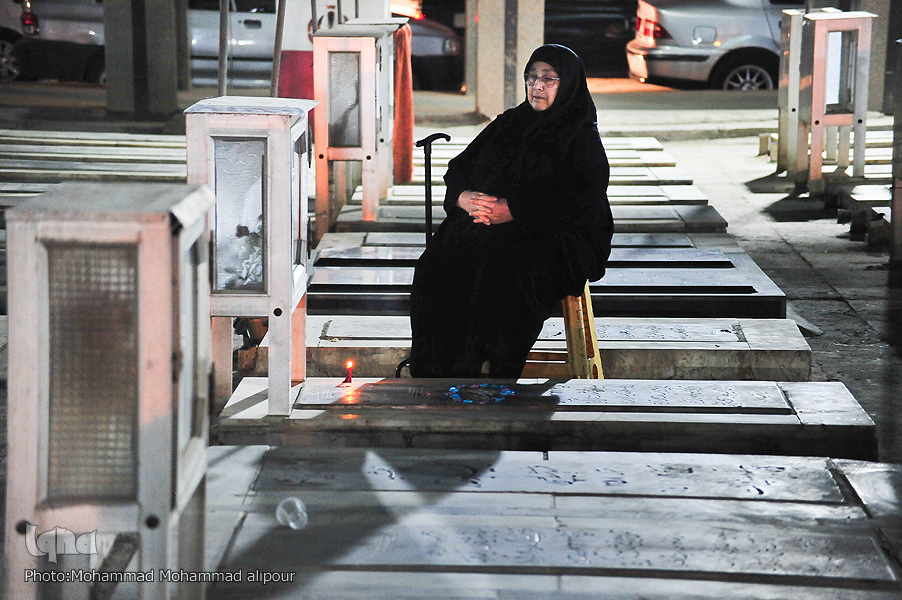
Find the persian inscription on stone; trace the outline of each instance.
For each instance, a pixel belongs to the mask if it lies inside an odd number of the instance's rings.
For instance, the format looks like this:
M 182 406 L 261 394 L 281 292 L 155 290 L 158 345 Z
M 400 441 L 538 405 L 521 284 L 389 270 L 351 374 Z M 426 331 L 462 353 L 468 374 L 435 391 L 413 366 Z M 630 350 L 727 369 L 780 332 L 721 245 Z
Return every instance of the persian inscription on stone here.
M 612 207 L 615 218 L 626 219 L 655 220 L 667 220 L 682 221 L 678 213 L 671 206 L 661 206 L 643 207 L 625 205 L 623 206 Z
M 509 453 L 489 451 L 434 451 L 342 449 L 311 449 L 279 447 L 268 454 L 260 480 L 290 471 L 297 480 L 316 482 L 316 487 L 337 490 L 401 490 L 477 492 L 556 493 L 567 487 L 568 494 L 645 496 L 747 500 L 774 500 L 838 505 L 846 502 L 824 458 L 682 454 L 550 452 L 545 461 L 539 453 Z M 265 484 L 254 486 L 256 490 L 269 489 Z
M 693 243 L 686 234 L 670 233 L 614 233 L 612 240 L 612 247 L 660 247 L 689 248 L 693 247 Z
M 712 293 L 755 293 L 755 288 L 737 268 L 705 268 L 689 269 L 651 268 L 640 269 L 618 268 L 610 268 L 602 280 L 590 283 L 590 288 L 593 294 L 604 293 L 616 293 L 616 287 L 624 286 L 634 289 L 638 288 L 652 292 L 658 287 L 684 287 Z M 376 269 L 367 267 L 316 267 L 313 272 L 309 290 L 316 291 L 322 287 L 348 286 L 350 288 L 367 285 L 384 286 L 389 290 L 411 285 L 413 277 L 413 267 L 389 267 Z
M 377 530 L 360 531 L 361 542 L 333 556 L 330 563 L 342 565 L 451 565 L 457 568 L 517 569 L 519 573 L 544 572 L 553 567 L 573 572 L 618 569 L 655 572 L 682 572 L 816 577 L 828 579 L 868 582 L 872 585 L 894 581 L 893 575 L 872 537 L 831 535 L 812 531 L 807 525 L 757 524 L 753 526 L 691 519 L 673 521 L 665 529 L 656 524 L 628 518 L 618 523 L 602 519 L 593 524 L 583 520 L 562 518 L 558 527 L 544 522 L 492 523 L 470 516 L 445 516 L 440 524 L 423 522 L 413 518 L 385 524 Z M 360 522 L 340 522 L 336 523 L 338 539 L 346 539 L 351 536 L 341 528 L 360 527 Z
M 672 320 L 652 322 L 648 320 L 610 319 L 596 319 L 596 331 L 599 341 L 637 341 L 708 342 L 735 342 L 741 340 L 736 331 L 740 326 L 733 320 L 702 320 L 696 322 Z
M 717 293 L 721 291 L 729 291 L 735 293 L 753 293 L 755 288 L 738 269 L 702 268 L 687 269 L 651 268 L 642 269 L 641 273 L 625 268 L 610 268 L 602 280 L 590 283 L 590 290 L 594 293 L 604 293 L 606 288 L 612 288 L 616 286 L 626 286 L 651 290 L 657 287 L 676 287 L 699 288 L 710 293 Z
M 374 318 L 348 316 L 333 321 L 328 331 L 328 338 L 351 339 L 365 339 L 369 340 L 386 339 L 407 339 L 411 337 L 409 317 L 386 316 Z
M 316 267 L 313 272 L 310 285 L 311 289 L 319 285 L 326 286 L 336 286 L 341 285 L 345 286 L 368 285 L 403 286 L 412 284 L 413 268 L 382 268 L 378 269 L 355 267 Z
M 413 246 L 409 247 L 401 246 L 354 246 L 346 247 L 326 248 L 319 254 L 322 259 L 367 260 L 378 260 L 382 261 L 401 260 L 415 260 L 422 254 L 423 248 Z
M 424 245 L 424 236 L 422 233 L 400 232 L 371 232 L 366 235 L 365 245 L 370 246 L 420 246 Z M 398 189 L 397 185 L 394 189 Z
M 721 249 L 669 248 L 654 248 L 630 247 L 628 248 L 613 248 L 610 257 L 609 261 L 661 262 L 663 267 L 669 262 L 682 262 L 705 263 L 709 265 L 713 263 L 727 265 L 732 264 L 730 258 L 724 254 Z
M 558 397 L 558 406 L 571 406 L 588 405 L 611 408 L 618 407 L 632 407 L 681 408 L 696 407 L 726 409 L 753 409 L 787 413 L 792 412 L 776 382 L 691 382 L 671 381 L 667 382 L 637 381 L 628 383 L 599 380 L 571 380 L 565 383 L 557 384 L 542 395 Z

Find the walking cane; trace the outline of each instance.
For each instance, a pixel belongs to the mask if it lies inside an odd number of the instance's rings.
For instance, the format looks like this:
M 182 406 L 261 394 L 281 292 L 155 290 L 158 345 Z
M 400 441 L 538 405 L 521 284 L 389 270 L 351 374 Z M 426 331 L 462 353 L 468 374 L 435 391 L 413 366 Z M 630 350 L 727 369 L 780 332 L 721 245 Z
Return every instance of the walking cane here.
M 452 138 L 448 134 L 439 132 L 430 135 L 425 138 L 415 142 L 415 147 L 424 147 L 425 159 L 425 172 L 426 194 L 425 202 L 426 224 L 426 243 L 430 240 L 432 233 L 432 191 L 431 168 L 431 147 L 433 142 L 438 139 L 443 139 L 448 142 Z M 395 377 L 400 379 L 402 368 L 410 366 L 410 359 L 408 358 L 399 363 L 395 372 Z
M 432 234 L 432 190 L 431 167 L 431 147 L 433 142 L 438 139 L 443 139 L 448 142 L 452 138 L 448 134 L 439 132 L 431 134 L 425 138 L 415 142 L 415 147 L 424 147 L 425 159 L 425 174 L 426 204 L 425 208 L 426 218 L 426 241 L 428 242 Z

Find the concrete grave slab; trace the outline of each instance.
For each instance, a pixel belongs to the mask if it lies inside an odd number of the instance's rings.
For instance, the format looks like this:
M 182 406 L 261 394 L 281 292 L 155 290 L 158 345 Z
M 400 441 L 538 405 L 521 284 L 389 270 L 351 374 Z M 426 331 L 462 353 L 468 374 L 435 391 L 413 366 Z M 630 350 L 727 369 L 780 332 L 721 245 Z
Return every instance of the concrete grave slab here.
M 650 150 L 663 150 L 663 146 L 655 137 L 647 136 L 623 137 L 601 136 L 602 143 L 606 150 L 625 149 L 630 149 L 639 151 Z
M 612 247 L 687 248 L 717 248 L 727 252 L 742 251 L 731 236 L 724 234 L 684 233 L 614 233 L 612 240 Z M 320 242 L 318 248 L 362 246 L 425 246 L 425 235 L 421 232 L 352 232 L 350 233 L 327 233 Z
M 38 144 L 102 146 L 135 147 L 186 148 L 185 135 L 164 134 L 104 132 L 95 131 L 89 132 L 41 130 L 16 130 L 2 129 L 0 133 L 0 144 Z
M 863 210 L 870 208 L 891 206 L 892 196 L 890 187 L 885 185 L 854 185 L 856 186 L 841 187 L 836 190 L 839 195 L 840 200 L 840 204 L 854 211 Z
M 867 164 L 892 164 L 893 151 L 891 145 L 887 146 L 873 146 L 869 145 L 865 150 L 865 160 Z M 836 160 L 825 157 L 824 164 L 836 164 Z M 851 147 L 849 154 L 849 160 L 852 161 L 854 159 L 855 149 Z
M 0 159 L 4 160 L 17 159 L 39 159 L 44 161 L 125 162 L 140 162 L 185 163 L 187 159 L 185 148 L 157 148 L 104 145 L 87 147 L 83 145 L 41 144 L 8 144 L 0 143 Z
M 617 247 L 613 248 L 607 264 L 609 268 L 650 268 L 664 266 L 670 268 L 695 268 L 699 266 L 709 268 L 728 268 L 732 266 L 731 259 L 718 249 L 671 248 Z M 313 257 L 313 265 L 324 267 L 352 266 L 365 267 L 414 266 L 423 252 L 423 246 L 354 246 L 345 248 L 326 248 L 316 251 Z
M 620 136 L 601 136 L 602 143 L 606 150 L 613 150 L 617 149 L 642 151 L 653 150 L 663 150 L 663 147 L 656 137 L 648 136 L 624 137 Z M 444 154 L 454 156 L 464 150 L 468 144 L 472 142 L 474 138 L 466 136 L 453 136 L 450 142 L 439 141 L 433 144 L 432 149 L 433 156 Z M 415 147 L 414 153 L 424 154 L 421 149 Z
M 620 232 L 718 232 L 725 232 L 727 228 L 727 223 L 713 207 L 706 205 L 671 205 L 667 206 L 612 206 L 616 229 Z
M 309 378 L 303 385 L 290 417 L 275 419 L 265 417 L 265 379 L 245 377 L 223 411 L 217 427 L 219 439 L 226 444 L 265 444 L 311 446 L 531 450 L 585 450 L 713 452 L 832 456 L 871 459 L 876 457 L 875 425 L 841 383 L 810 383 L 738 381 L 554 380 L 485 383 L 472 380 L 415 379 L 355 379 L 351 385 L 341 385 L 341 378 Z
M 664 261 L 658 266 L 637 262 L 634 269 L 625 260 L 622 267 L 610 267 L 601 281 L 589 283 L 596 316 L 671 317 L 715 317 L 784 318 L 786 307 L 785 296 L 748 256 L 740 252 L 723 253 L 715 250 L 711 256 L 718 259 L 717 263 L 680 264 L 679 268 L 666 268 Z M 324 315 L 353 314 L 409 315 L 409 296 L 414 267 L 327 267 L 314 267 L 308 287 L 308 313 Z
M 611 205 L 630 204 L 708 204 L 708 199 L 695 185 L 613 185 L 608 188 L 608 200 Z M 423 183 L 416 185 L 396 185 L 389 188 L 387 196 L 379 202 L 385 205 L 406 205 L 425 206 L 425 191 Z M 446 192 L 444 185 L 435 185 L 432 191 L 433 204 L 439 206 L 443 203 Z M 358 186 L 350 200 L 350 204 L 360 204 L 362 200 L 362 189 Z
M 892 184 L 892 164 L 875 164 L 866 162 L 863 177 L 855 177 L 851 176 L 851 167 L 845 169 L 832 165 L 824 165 L 823 170 L 823 179 L 829 190 L 833 190 L 837 186 L 872 185 L 877 185 L 888 186 Z
M 596 318 L 599 351 L 606 377 L 617 379 L 711 379 L 808 381 L 811 370 L 811 350 L 793 321 L 778 319 L 650 319 Z M 408 316 L 322 316 L 310 315 L 307 321 L 307 375 L 314 377 L 336 377 L 344 375 L 346 362 L 353 359 L 355 374 L 365 377 L 392 376 L 398 364 L 410 356 L 410 326 Z M 523 377 L 567 377 L 565 333 L 561 317 L 547 320 Z M 257 369 L 254 374 L 260 376 L 266 373 L 268 352 L 265 339 L 257 353 Z
M 866 131 L 866 146 L 867 150 L 881 148 L 892 148 L 893 136 L 893 130 L 881 130 L 870 128 Z M 760 134 L 759 146 L 760 150 L 760 154 L 768 154 L 772 162 L 776 161 L 778 154 L 779 136 L 777 132 L 766 134 Z M 854 132 L 851 136 L 851 145 L 854 149 Z
M 683 169 L 673 166 L 648 167 L 640 166 L 612 166 L 610 170 L 610 182 L 625 185 L 645 185 L 649 184 L 664 185 L 689 185 L 693 183 L 691 176 Z M 439 184 L 443 183 L 444 168 L 437 166 L 432 169 L 432 181 Z M 418 172 L 415 168 L 412 181 L 416 183 L 424 183 L 424 172 Z
M 625 233 L 640 232 L 644 233 L 663 232 L 705 232 L 714 233 L 726 231 L 727 223 L 713 207 L 706 205 L 652 205 L 648 206 L 626 205 L 612 205 L 612 211 L 617 231 Z M 375 221 L 363 221 L 361 205 L 344 205 L 337 218 L 335 226 L 337 232 L 368 231 L 424 231 L 425 223 L 424 208 L 420 206 L 397 206 L 393 205 L 381 206 L 377 209 Z M 438 226 L 446 215 L 443 209 L 435 203 L 432 210 L 434 228 Z
M 48 190 L 53 183 L 14 182 L 5 182 L 0 182 L 0 198 L 25 197 L 36 195 Z
M 5 159 L 0 166 L 0 175 L 7 181 L 22 180 L 30 182 L 59 182 L 71 180 L 108 181 L 144 181 L 184 183 L 187 173 L 186 163 L 173 163 L 153 162 L 141 163 L 119 162 L 91 162 L 60 160 L 20 159 Z
M 676 162 L 671 155 L 660 150 L 654 151 L 642 151 L 631 149 L 606 149 L 606 153 L 610 166 L 675 166 Z M 460 153 L 439 152 L 433 151 L 431 157 L 431 164 L 433 168 L 446 168 L 449 161 Z M 425 155 L 420 151 L 414 153 L 413 161 L 415 177 L 422 179 L 425 175 Z
M 263 585 L 246 580 L 218 583 L 211 589 L 214 598 L 386 599 L 396 598 L 570 600 L 587 597 L 637 600 L 766 599 L 887 599 L 900 597 L 898 566 L 888 554 L 883 522 L 870 518 L 870 504 L 845 477 L 858 463 L 817 458 L 669 454 L 400 451 L 384 449 L 302 449 L 268 447 L 258 460 L 252 485 L 234 484 L 235 497 L 243 490 L 245 503 L 234 509 L 241 519 L 225 555 L 210 550 L 207 562 L 218 564 L 220 573 L 290 572 L 292 582 Z M 274 506 L 285 496 L 298 496 L 306 505 L 310 524 L 299 532 L 276 526 Z M 210 481 L 230 481 L 229 461 L 223 459 L 210 469 Z M 210 449 L 212 458 L 232 451 L 227 447 Z

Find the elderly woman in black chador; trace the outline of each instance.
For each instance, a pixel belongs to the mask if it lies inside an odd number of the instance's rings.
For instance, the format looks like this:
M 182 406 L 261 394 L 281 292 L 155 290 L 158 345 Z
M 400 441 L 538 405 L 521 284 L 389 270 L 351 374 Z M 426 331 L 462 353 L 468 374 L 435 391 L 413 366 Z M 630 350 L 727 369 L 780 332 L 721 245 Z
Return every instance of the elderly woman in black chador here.
M 409 369 L 414 377 L 467 377 L 518 378 L 546 319 L 566 295 L 581 295 L 586 281 L 602 278 L 610 251 L 613 221 L 606 194 L 610 169 L 596 126 L 596 111 L 589 92 L 581 60 L 568 47 L 546 44 L 533 52 L 524 75 L 528 100 L 496 117 L 459 156 L 450 161 L 445 179 L 447 190 L 444 203 L 447 216 L 427 246 L 416 267 L 411 299 L 412 350 Z

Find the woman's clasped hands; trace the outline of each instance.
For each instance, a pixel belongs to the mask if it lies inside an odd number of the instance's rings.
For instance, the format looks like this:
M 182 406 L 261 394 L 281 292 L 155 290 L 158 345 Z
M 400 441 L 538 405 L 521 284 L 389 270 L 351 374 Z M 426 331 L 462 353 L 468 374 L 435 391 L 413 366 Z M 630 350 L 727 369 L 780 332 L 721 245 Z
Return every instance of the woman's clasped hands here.
M 466 190 L 460 194 L 457 204 L 472 217 L 474 223 L 488 225 L 505 223 L 513 220 L 506 199 L 500 198 L 483 193 L 470 190 Z

